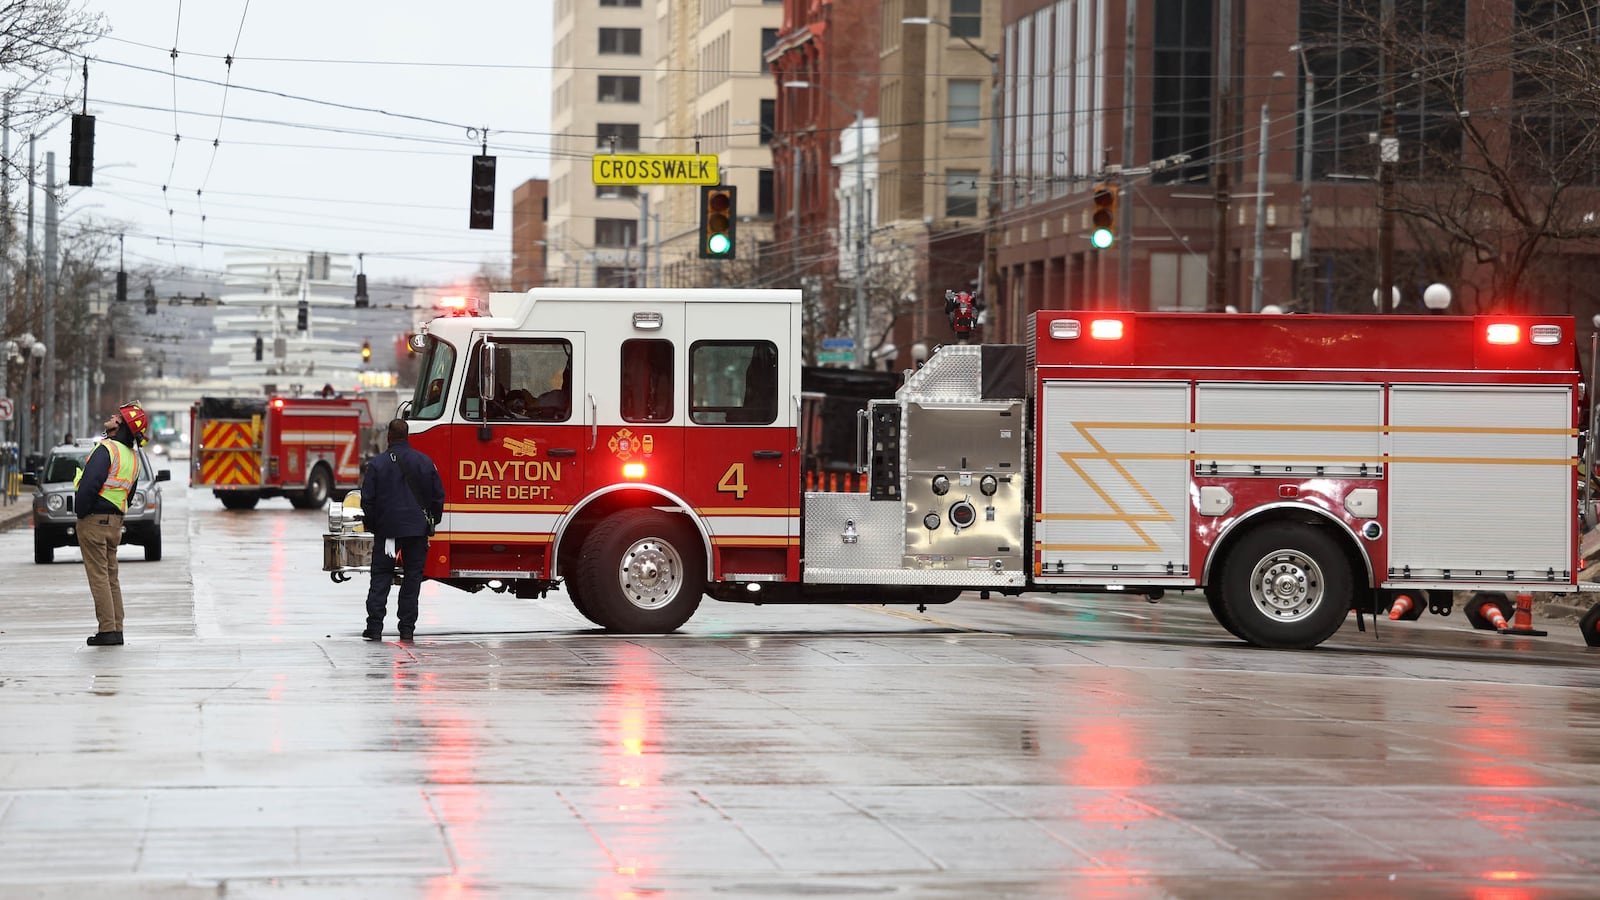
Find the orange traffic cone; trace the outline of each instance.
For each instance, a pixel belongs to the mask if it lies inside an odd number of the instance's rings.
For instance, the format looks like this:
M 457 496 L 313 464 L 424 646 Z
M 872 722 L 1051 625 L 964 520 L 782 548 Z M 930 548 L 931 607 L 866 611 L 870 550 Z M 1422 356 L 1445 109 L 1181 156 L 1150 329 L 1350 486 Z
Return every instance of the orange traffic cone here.
M 1389 612 L 1389 618 L 1393 621 L 1399 621 L 1407 618 L 1407 614 L 1416 608 L 1416 601 L 1408 594 L 1399 594 L 1394 599 Z
M 1500 633 L 1505 634 L 1532 636 L 1545 636 L 1549 632 L 1532 628 L 1531 611 L 1531 593 L 1519 593 L 1517 597 L 1512 626 L 1507 627 L 1502 620 L 1497 626 Z
M 1485 602 L 1478 608 L 1479 616 L 1487 622 L 1492 629 L 1503 631 L 1509 626 L 1502 611 L 1497 604 L 1490 602 Z

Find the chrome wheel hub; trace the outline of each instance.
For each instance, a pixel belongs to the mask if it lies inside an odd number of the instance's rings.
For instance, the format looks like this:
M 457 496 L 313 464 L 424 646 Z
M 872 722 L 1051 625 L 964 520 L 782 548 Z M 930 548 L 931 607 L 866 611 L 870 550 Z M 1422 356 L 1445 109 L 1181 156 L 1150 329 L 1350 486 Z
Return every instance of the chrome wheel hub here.
M 623 556 L 619 572 L 619 582 L 624 594 L 633 605 L 642 609 L 655 609 L 666 605 L 677 597 L 683 584 L 683 564 L 676 550 L 669 544 L 657 538 L 645 538 L 634 543 Z
M 1266 556 L 1255 567 L 1251 582 L 1252 599 L 1257 608 L 1272 620 L 1283 622 L 1296 621 L 1309 615 L 1322 604 L 1324 596 L 1323 573 L 1315 560 L 1297 550 L 1280 550 Z

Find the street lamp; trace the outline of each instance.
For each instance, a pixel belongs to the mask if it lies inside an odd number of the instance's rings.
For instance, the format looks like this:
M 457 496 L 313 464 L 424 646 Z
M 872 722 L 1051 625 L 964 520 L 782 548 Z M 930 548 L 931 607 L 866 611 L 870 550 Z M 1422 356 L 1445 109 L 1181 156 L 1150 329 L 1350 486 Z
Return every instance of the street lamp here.
M 1001 115 L 999 55 L 989 51 L 966 36 L 954 30 L 948 22 L 925 16 L 914 16 L 901 18 L 901 25 L 938 26 L 955 36 L 989 62 L 991 70 L 991 92 L 990 161 L 985 250 L 984 283 L 983 290 L 985 300 L 993 309 L 998 301 L 997 229 L 1000 201 L 998 186 L 1001 167 L 1000 119 Z M 1125 217 L 1123 225 L 1130 224 Z
M 854 126 L 857 137 L 855 162 L 856 174 L 856 213 L 854 266 L 855 286 L 854 309 L 854 329 L 856 333 L 854 349 L 855 368 L 862 370 L 868 368 L 870 356 L 867 345 L 868 317 L 864 290 L 865 270 L 865 234 L 866 230 L 865 199 L 865 165 L 864 111 L 858 107 L 854 110 Z M 817 88 L 840 108 L 849 111 L 849 107 L 823 85 L 801 80 L 782 82 L 783 87 L 801 89 Z

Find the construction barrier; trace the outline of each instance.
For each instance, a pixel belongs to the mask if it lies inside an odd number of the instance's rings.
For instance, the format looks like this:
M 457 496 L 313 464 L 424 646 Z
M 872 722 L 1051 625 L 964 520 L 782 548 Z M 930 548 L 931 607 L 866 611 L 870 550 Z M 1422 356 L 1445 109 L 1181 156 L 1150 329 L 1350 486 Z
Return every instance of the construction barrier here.
M 1503 634 L 1530 636 L 1545 636 L 1549 632 L 1542 630 L 1534 629 L 1532 625 L 1531 610 L 1532 595 L 1527 593 L 1518 593 L 1516 602 L 1512 625 L 1508 627 L 1502 622 L 1498 629 Z
M 806 473 L 804 477 L 805 490 L 809 492 L 838 492 L 857 493 L 866 492 L 868 488 L 868 480 L 865 474 L 850 472 L 820 472 L 812 471 Z

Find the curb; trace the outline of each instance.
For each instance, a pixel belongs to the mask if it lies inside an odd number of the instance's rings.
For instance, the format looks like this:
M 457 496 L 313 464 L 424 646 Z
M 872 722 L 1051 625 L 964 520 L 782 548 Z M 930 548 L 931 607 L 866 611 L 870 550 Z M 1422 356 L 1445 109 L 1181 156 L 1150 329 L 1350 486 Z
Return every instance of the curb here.
M 7 505 L 0 505 L 0 531 L 6 531 L 21 526 L 30 524 L 33 494 L 31 491 L 18 497 L 15 502 Z

